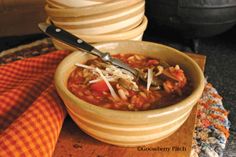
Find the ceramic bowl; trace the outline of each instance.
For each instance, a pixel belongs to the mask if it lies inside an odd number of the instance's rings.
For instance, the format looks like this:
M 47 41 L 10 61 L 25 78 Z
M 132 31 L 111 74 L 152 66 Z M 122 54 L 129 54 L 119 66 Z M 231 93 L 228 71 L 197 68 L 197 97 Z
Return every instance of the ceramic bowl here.
M 99 14 L 110 12 L 123 8 L 129 7 L 143 0 L 128 0 L 130 1 L 122 0 L 118 0 L 114 1 L 109 1 L 106 3 L 98 4 L 95 6 L 80 7 L 79 9 L 78 7 L 72 8 L 55 8 L 51 6 L 48 4 L 45 5 L 45 10 L 48 16 L 53 17 L 77 17 L 94 15 Z
M 59 9 L 66 8 L 66 6 L 64 6 L 58 3 L 51 0 L 46 0 L 46 4 L 48 4 L 50 8 L 58 8 Z
M 85 102 L 74 95 L 67 89 L 67 81 L 70 74 L 75 67 L 75 63 L 83 63 L 95 56 L 88 55 L 78 51 L 71 54 L 64 59 L 59 65 L 55 74 L 55 84 L 57 91 L 65 104 L 69 114 L 77 125 L 85 132 L 89 135 L 101 141 L 115 145 L 122 146 L 130 146 L 128 147 L 143 145 L 159 141 L 167 137 L 173 133 L 183 124 L 190 114 L 192 109 L 202 94 L 204 87 L 204 79 L 203 74 L 199 66 L 191 58 L 175 49 L 162 45 L 149 42 L 127 41 L 122 41 L 118 42 L 113 42 L 94 45 L 102 51 L 112 53 L 110 54 L 129 53 L 135 53 L 158 58 L 164 60 L 173 65 L 179 64 L 190 78 L 193 85 L 193 90 L 190 96 L 179 102 L 170 106 L 159 109 L 144 111 L 122 111 L 107 109 Z
M 95 0 L 46 0 L 46 2 L 56 8 L 60 7 L 63 8 L 73 8 L 78 7 L 76 8 L 83 7 L 93 6 L 95 5 L 105 3 L 110 1 L 112 0 L 103 0 L 99 1 Z
M 125 31 L 117 32 L 108 34 L 96 35 L 90 35 L 78 34 L 71 32 L 73 34 L 84 40 L 89 43 L 94 43 L 105 42 L 123 40 L 142 40 L 142 37 L 145 30 L 147 26 L 148 21 L 146 17 L 144 16 L 141 24 L 138 26 L 132 29 Z M 53 39 L 53 42 L 56 47 L 60 49 L 66 49 L 73 50 L 75 49 L 70 46 L 68 46 L 61 42 L 57 40 Z M 68 30 L 69 32 L 71 31 L 69 30 Z
M 119 9 L 117 9 L 111 12 L 107 12 L 100 14 L 96 14 L 88 16 L 74 17 L 56 17 L 50 16 L 50 17 L 52 21 L 58 23 L 56 24 L 67 25 L 74 25 L 89 24 L 99 22 L 101 22 L 114 19 L 114 18 L 118 18 L 125 15 L 131 14 L 141 8 L 143 8 L 143 3 L 145 3 L 143 0 L 141 1 L 137 1 L 137 2 L 132 4 L 131 6 L 127 7 L 123 7 Z
M 141 12 L 137 15 L 130 17 L 124 17 L 124 19 L 117 19 L 113 21 L 108 22 L 103 24 L 99 24 L 87 26 L 88 25 L 78 26 L 63 26 L 56 24 L 58 26 L 62 28 L 66 29 L 70 32 L 74 34 L 87 35 L 97 35 L 110 34 L 114 32 L 122 31 L 123 30 L 134 26 L 135 25 L 140 24 L 142 20 L 144 15 L 144 11 L 142 12 Z M 72 28 L 74 29 L 71 29 Z
M 69 30 L 75 34 L 84 34 L 89 35 L 106 34 L 116 32 L 129 29 L 129 28 L 133 28 L 139 24 L 140 24 L 143 18 L 144 14 L 144 1 L 140 1 L 140 2 L 127 8 L 125 8 L 119 9 L 113 12 L 103 13 L 105 14 L 99 14 L 91 16 L 87 16 L 74 18 L 57 18 L 49 17 L 51 21 L 52 22 L 56 25 L 62 28 Z
M 79 50 L 75 48 L 70 46 L 71 45 L 68 45 L 58 40 L 54 39 L 52 39 L 52 42 L 56 49 L 61 50 L 67 50 L 74 51 Z M 141 34 L 137 36 L 130 39 L 126 39 L 128 40 L 137 41 L 142 41 L 143 33 L 141 33 Z M 92 44 L 97 44 L 95 43 L 89 43 Z M 112 41 L 111 39 L 110 41 Z

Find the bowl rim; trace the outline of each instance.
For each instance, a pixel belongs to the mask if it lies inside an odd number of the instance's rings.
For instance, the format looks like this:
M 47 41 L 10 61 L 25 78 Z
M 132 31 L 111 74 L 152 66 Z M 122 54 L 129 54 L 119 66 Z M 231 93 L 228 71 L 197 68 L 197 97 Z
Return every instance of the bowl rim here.
M 55 0 L 46 0 L 46 3 L 51 4 L 52 4 L 53 7 L 58 8 L 80 8 L 90 6 L 96 6 L 96 5 L 108 2 L 110 0 L 102 1 L 96 1 L 84 0 L 80 0 L 79 4 L 78 2 L 77 4 L 76 1 L 72 1 L 74 2 L 70 1 L 68 2 L 67 0 L 66 3 L 61 1 Z
M 80 99 L 70 92 L 64 84 L 63 86 L 62 80 L 58 79 L 60 75 L 60 69 L 63 67 L 67 60 L 75 56 L 79 52 L 74 52 L 69 55 L 65 58 L 63 60 L 59 65 L 56 70 L 54 77 L 56 89 L 59 90 L 59 96 L 61 91 L 62 93 L 74 103 L 87 112 L 94 113 L 102 117 L 112 116 L 113 117 L 119 117 L 119 119 L 124 119 L 138 117 L 136 116 L 150 119 L 159 117 L 165 115 L 167 115 L 173 112 L 178 112 L 178 111 L 191 106 L 193 103 L 197 103 L 197 101 L 200 97 L 203 91 L 204 87 L 204 76 L 202 71 L 198 64 L 191 58 L 182 52 L 168 46 L 161 44 L 145 41 L 116 41 L 114 42 L 108 42 L 96 44 L 94 46 L 98 48 L 101 46 L 117 43 L 121 44 L 127 42 L 129 42 L 135 44 L 141 43 L 142 44 L 149 44 L 164 48 L 173 51 L 187 60 L 192 64 L 198 74 L 199 84 L 193 91 L 191 95 L 177 103 L 169 106 L 158 109 L 142 111 L 125 111 L 109 109 L 97 106 L 89 103 Z M 82 103 L 77 103 L 79 102 L 84 102 Z
M 94 6 L 98 4 L 106 3 L 112 0 L 81 0 L 78 2 L 74 1 L 72 2 L 71 0 L 68 2 L 69 1 L 65 1 L 68 3 L 63 2 L 60 0 L 46 0 L 47 3 L 48 1 L 53 3 L 57 3 L 55 4 L 64 8 L 80 8 L 90 6 Z
M 138 3 L 140 1 L 144 1 L 142 0 L 131 0 L 127 1 L 121 0 L 118 0 L 114 1 L 110 1 L 106 3 L 99 4 L 94 7 L 94 6 L 83 7 L 79 8 L 51 8 L 47 3 L 44 8 L 48 15 L 54 17 L 75 17 L 92 15 L 97 14 L 114 11 L 122 8 L 131 6 L 134 4 Z

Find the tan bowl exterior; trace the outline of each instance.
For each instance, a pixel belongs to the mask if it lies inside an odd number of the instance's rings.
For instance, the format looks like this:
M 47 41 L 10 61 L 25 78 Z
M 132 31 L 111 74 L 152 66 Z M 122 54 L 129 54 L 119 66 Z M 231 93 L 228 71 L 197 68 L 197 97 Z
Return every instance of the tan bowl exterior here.
M 52 39 L 52 42 L 55 47 L 59 50 L 67 50 L 76 51 L 79 50 L 75 48 L 60 41 L 55 39 Z M 126 40 L 141 41 L 142 41 L 143 33 L 140 35 L 139 35 L 136 37 L 130 39 L 126 39 Z M 98 44 L 96 43 L 89 43 L 92 44 Z M 118 41 L 118 40 L 114 40 L 114 41 Z M 112 41 L 111 39 L 109 42 Z M 119 41 L 123 41 L 121 40 L 119 40 Z
M 136 16 L 135 19 L 136 20 L 132 22 L 132 21 L 127 22 L 126 24 L 121 26 L 121 25 L 123 21 L 120 23 L 115 23 L 115 25 L 108 25 L 104 24 L 104 27 L 102 26 L 96 28 L 93 27 L 93 28 L 86 29 L 86 32 L 88 34 L 84 34 L 86 33 L 82 31 L 82 29 L 78 29 L 78 31 L 76 30 L 70 29 L 66 26 L 59 25 L 54 22 L 48 17 L 46 21 L 48 22 L 46 23 L 53 23 L 59 27 L 60 27 L 74 34 L 78 34 L 91 36 L 92 35 L 102 35 L 111 34 L 115 34 L 123 32 L 126 32 L 132 30 L 136 28 L 140 28 L 138 26 L 143 26 L 145 25 L 141 25 L 143 21 L 143 13 L 142 13 L 139 15 L 138 20 Z M 97 31 L 96 33 L 96 30 L 97 28 L 101 30 L 99 32 Z M 109 26 L 110 28 L 110 29 L 108 28 Z M 108 29 L 103 29 L 106 28 Z M 145 24 L 144 22 L 143 24 Z M 140 27 L 142 28 L 144 27 Z M 101 34 L 102 33 L 104 34 Z
M 142 41 L 143 36 L 143 32 L 141 35 L 139 35 L 136 37 L 130 40 L 137 41 Z
M 172 48 L 162 45 L 149 42 L 125 41 L 113 42 L 100 44 L 96 45 L 97 48 L 105 52 L 110 52 L 111 54 L 126 53 L 132 53 L 143 54 L 147 56 L 154 57 L 164 60 L 173 65 L 179 64 L 191 78 L 194 88 L 192 94 L 185 99 L 178 103 L 161 109 L 134 112 L 132 111 L 119 111 L 102 108 L 88 103 L 80 99 L 71 93 L 67 88 L 67 80 L 70 74 L 75 67 L 74 64 L 78 62 L 83 63 L 87 60 L 94 57 L 93 56 L 79 52 L 79 51 L 72 53 L 63 60 L 58 67 L 55 74 L 55 85 L 59 94 L 66 106 L 69 114 L 79 127 L 85 132 L 91 136 L 101 141 L 120 146 L 137 146 L 152 143 L 164 139 L 176 131 L 185 121 L 188 117 L 192 109 L 202 94 L 204 87 L 204 76 L 199 66 L 188 56 Z
M 76 26 L 94 24 L 104 22 L 106 23 L 107 21 L 112 20 L 126 16 L 130 14 L 132 14 L 136 15 L 140 12 L 144 10 L 144 1 L 140 1 L 140 2 L 134 4 L 129 7 L 122 8 L 111 12 L 101 13 L 103 14 L 97 14 L 89 16 L 75 17 L 50 17 L 51 20 L 56 24 L 64 26 Z
M 57 7 L 59 6 L 63 8 L 76 8 L 74 7 L 78 8 L 83 7 L 93 6 L 104 3 L 111 1 L 111 0 L 96 1 L 94 0 L 47 0 L 45 1 L 49 4 L 56 4 L 55 8 L 59 8 Z
M 117 19 L 110 21 L 106 23 L 97 23 L 93 25 L 87 25 L 89 26 L 84 25 L 80 26 L 68 26 L 55 24 L 60 27 L 66 29 L 70 32 L 74 34 L 93 35 L 99 35 L 108 34 L 122 30 L 128 28 L 133 27 L 133 25 L 137 25 L 137 22 L 139 25 L 142 20 L 144 15 L 144 9 L 143 11 L 139 13 L 136 15 L 132 15 L 125 17 L 120 18 L 122 19 Z
M 115 1 L 110 1 L 106 3 L 96 5 L 96 7 L 92 6 L 77 8 L 53 8 L 46 4 L 45 6 L 45 10 L 49 17 L 74 17 L 87 16 L 99 14 L 110 12 L 123 8 L 132 6 L 132 5 L 144 0 L 128 0 L 130 1 L 122 0 L 117 0 Z
M 66 8 L 66 7 L 60 4 L 58 4 L 58 3 L 51 0 L 46 0 L 46 5 L 47 3 L 49 7 L 52 8 L 58 8 L 59 9 Z
M 113 12 L 102 14 L 91 16 L 87 16 L 75 18 L 53 18 L 49 17 L 52 22 L 56 25 L 62 28 L 66 29 L 74 34 L 96 35 L 103 34 L 107 34 L 121 31 L 126 30 L 130 28 L 133 28 L 139 24 L 140 24 L 143 18 L 144 14 L 144 1 L 140 1 L 140 2 L 128 8 L 124 8 L 117 10 Z M 61 21 L 61 20 L 65 20 L 66 21 Z
M 147 26 L 148 22 L 147 18 L 144 16 L 142 21 L 140 25 L 128 31 L 124 32 L 112 33 L 104 34 L 94 35 L 82 34 L 74 32 L 70 30 L 66 29 L 67 30 L 73 34 L 78 36 L 87 41 L 91 43 L 100 42 L 105 42 L 117 40 L 124 40 L 131 39 L 138 36 L 139 35 L 144 32 Z
M 145 30 L 148 22 L 146 17 L 144 17 L 142 23 L 138 26 L 137 27 L 130 30 L 118 32 L 113 34 L 114 33 L 110 34 L 96 35 L 91 35 L 75 34 L 71 32 L 73 34 L 79 37 L 85 41 L 89 43 L 93 43 L 108 42 L 112 41 L 129 40 L 142 40 L 142 37 Z M 74 48 L 63 43 L 55 39 L 52 39 L 53 41 L 54 46 L 59 49 L 64 49 L 75 50 Z M 46 22 L 49 23 L 49 21 Z

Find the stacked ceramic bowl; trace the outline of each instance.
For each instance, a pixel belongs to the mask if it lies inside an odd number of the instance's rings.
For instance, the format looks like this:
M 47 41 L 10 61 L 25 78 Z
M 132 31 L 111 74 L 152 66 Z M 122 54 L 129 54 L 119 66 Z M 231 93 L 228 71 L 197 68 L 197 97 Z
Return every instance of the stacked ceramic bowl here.
M 48 17 L 47 22 L 52 23 L 64 29 L 88 42 L 92 44 L 102 42 L 122 40 L 142 40 L 143 32 L 145 31 L 147 24 L 147 19 L 144 15 L 144 10 L 145 0 L 47 0 L 45 7 Z M 64 44 L 57 40 L 53 39 L 53 43 L 57 48 L 68 49 L 72 49 L 71 47 Z

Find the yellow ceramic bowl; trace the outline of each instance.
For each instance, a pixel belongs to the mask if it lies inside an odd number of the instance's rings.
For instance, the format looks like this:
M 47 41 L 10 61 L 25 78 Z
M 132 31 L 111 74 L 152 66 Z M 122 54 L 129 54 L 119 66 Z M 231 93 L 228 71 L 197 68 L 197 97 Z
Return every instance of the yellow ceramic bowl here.
M 98 4 L 95 6 L 80 7 L 70 8 L 55 8 L 48 4 L 45 5 L 45 10 L 48 16 L 53 17 L 73 17 L 88 16 L 105 13 L 114 11 L 122 8 L 129 7 L 138 2 L 144 0 L 116 0 L 114 1 L 109 1 L 106 3 Z
M 55 47 L 59 50 L 67 50 L 76 51 L 77 49 L 60 41 L 52 38 L 52 42 Z M 142 41 L 143 33 L 141 33 L 141 34 L 135 37 L 128 39 L 125 40 L 141 41 Z M 117 40 L 110 39 L 109 42 L 112 41 L 119 41 Z M 89 43 L 92 44 L 97 44 L 95 43 Z M 118 40 L 120 41 L 123 39 Z
M 110 1 L 110 0 L 99 1 L 85 0 L 47 0 L 45 1 L 53 7 L 56 8 L 73 8 L 78 7 L 76 8 L 84 7 L 93 6 L 104 3 Z
M 105 42 L 125 40 L 142 40 L 142 37 L 145 30 L 147 26 L 148 21 L 146 17 L 144 16 L 142 21 L 141 24 L 136 27 L 129 30 L 124 30 L 120 32 L 110 33 L 111 34 L 94 35 L 90 35 L 78 34 L 71 32 L 73 34 L 84 40 L 89 43 L 96 43 Z M 55 39 L 52 39 L 53 41 L 54 46 L 59 49 L 62 49 L 75 50 L 74 48 L 59 41 Z M 48 20 L 47 23 L 50 23 Z M 69 31 L 70 33 L 70 30 L 66 30 Z
M 141 23 L 142 20 L 144 15 L 144 1 L 140 1 L 134 5 L 127 8 L 125 8 L 119 9 L 115 11 L 102 14 L 98 14 L 91 16 L 86 16 L 75 18 L 68 18 L 70 17 L 62 18 L 57 18 L 49 17 L 51 22 L 60 27 L 66 29 L 71 32 L 75 34 L 93 35 L 106 34 L 117 32 L 129 28 L 136 26 Z
M 124 7 L 110 12 L 105 12 L 101 14 L 94 14 L 89 16 L 73 17 L 56 17 L 50 16 L 51 19 L 55 24 L 64 25 L 70 26 L 71 25 L 73 26 L 78 25 L 76 26 L 83 25 L 87 24 L 86 25 L 99 23 L 103 22 L 105 23 L 110 20 L 112 20 L 123 17 L 123 16 L 127 16 L 131 14 L 135 15 L 137 14 L 136 12 L 140 11 L 144 6 L 145 1 L 137 1 L 137 2 L 128 7 Z
M 57 69 L 55 75 L 55 85 L 58 92 L 65 104 L 69 114 L 78 126 L 89 135 L 101 141 L 120 146 L 137 146 L 152 143 L 164 139 L 173 133 L 183 124 L 190 114 L 193 107 L 202 94 L 204 86 L 204 79 L 202 71 L 196 63 L 188 56 L 172 48 L 162 45 L 149 42 L 129 41 L 121 41 L 119 42 L 113 42 L 100 44 L 96 45 L 97 48 L 105 52 L 110 52 L 111 54 L 124 53 L 135 53 L 158 58 L 164 60 L 173 65 L 178 64 L 181 66 L 190 77 L 193 84 L 193 92 L 188 97 L 176 104 L 164 108 L 146 111 L 122 111 L 107 109 L 85 102 L 74 95 L 67 89 L 67 81 L 70 74 L 75 67 L 74 63 L 83 63 L 92 58 L 93 56 L 79 52 L 75 52 L 66 57 L 60 64 Z
M 46 0 L 46 5 L 47 3 L 49 7 L 52 8 L 58 8 L 59 9 L 66 8 L 66 7 L 56 2 L 50 0 Z

